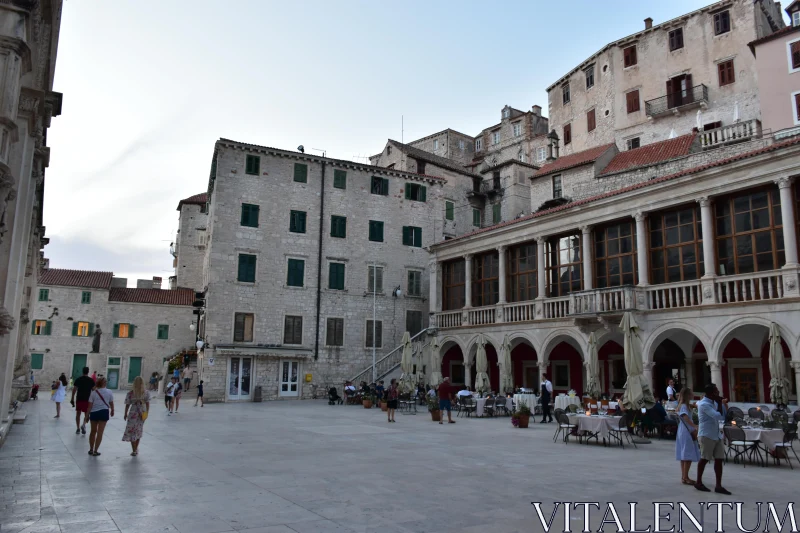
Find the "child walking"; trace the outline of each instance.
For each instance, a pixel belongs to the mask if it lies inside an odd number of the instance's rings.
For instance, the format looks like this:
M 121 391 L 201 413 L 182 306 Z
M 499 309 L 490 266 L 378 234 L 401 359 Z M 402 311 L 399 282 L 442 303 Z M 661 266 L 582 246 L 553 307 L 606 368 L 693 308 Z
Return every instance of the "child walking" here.
M 197 387 L 197 398 L 195 404 L 196 407 L 198 403 L 199 401 L 202 408 L 204 406 L 203 393 L 203 385 L 204 381 L 200 380 L 199 384 Z

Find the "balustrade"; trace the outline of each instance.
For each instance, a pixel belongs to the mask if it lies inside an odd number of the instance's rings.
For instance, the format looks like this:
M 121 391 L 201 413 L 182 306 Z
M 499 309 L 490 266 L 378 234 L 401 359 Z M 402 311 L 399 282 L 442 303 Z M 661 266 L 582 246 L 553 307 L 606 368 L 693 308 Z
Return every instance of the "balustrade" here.
M 449 311 L 447 312 L 442 312 L 435 315 L 437 317 L 436 324 L 437 328 L 447 328 L 458 327 L 462 325 L 462 311 Z
M 522 303 L 515 303 L 504 305 L 503 312 L 504 322 L 509 323 L 516 322 L 531 321 L 535 319 L 535 302 L 524 302 Z
M 569 315 L 570 307 L 570 298 L 568 295 L 567 297 L 549 298 L 543 301 L 544 318 L 548 319 L 553 318 L 563 318 Z
M 732 303 L 775 299 L 783 297 L 783 277 L 781 271 L 769 271 L 769 272 L 720 277 L 714 283 L 716 299 L 717 303 Z
M 496 309 L 493 305 L 490 307 L 482 307 L 469 309 L 468 314 L 468 321 L 469 325 L 481 325 L 495 323 Z
M 646 289 L 646 298 L 647 308 L 652 310 L 681 308 L 698 306 L 702 304 L 702 287 L 700 281 L 689 281 L 676 283 L 648 286 Z
M 707 148 L 730 143 L 744 141 L 761 136 L 761 124 L 759 120 L 752 120 L 734 123 L 726 126 L 705 131 L 700 134 L 701 138 L 701 147 Z

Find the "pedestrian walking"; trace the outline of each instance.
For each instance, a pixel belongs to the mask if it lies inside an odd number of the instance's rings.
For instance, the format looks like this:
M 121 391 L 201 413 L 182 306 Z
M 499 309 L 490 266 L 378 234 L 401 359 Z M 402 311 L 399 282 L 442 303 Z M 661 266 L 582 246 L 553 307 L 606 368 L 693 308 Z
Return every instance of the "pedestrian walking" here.
M 89 417 L 91 426 L 89 440 L 90 448 L 89 455 L 97 456 L 101 455 L 98 450 L 102 440 L 105 427 L 109 419 L 114 416 L 114 405 L 112 392 L 106 388 L 107 380 L 105 377 L 100 377 L 96 382 L 96 388 L 91 394 L 89 400 Z
M 172 414 L 174 403 L 174 396 L 178 386 L 177 379 L 173 376 L 170 381 L 170 382 L 166 384 L 165 391 L 165 401 L 166 407 L 168 411 L 168 415 Z
M 394 417 L 395 411 L 397 409 L 399 392 L 398 391 L 398 385 L 396 379 L 391 379 L 390 386 L 387 392 L 388 404 L 387 414 L 389 423 L 395 423 Z
M 179 407 L 179 403 L 182 396 L 183 388 L 180 382 L 179 378 L 174 381 L 176 385 L 174 391 L 174 413 L 177 414 Z
M 82 368 L 82 376 L 75 380 L 71 395 L 71 405 L 76 408 L 76 434 L 86 434 L 86 430 L 85 426 L 89 418 L 89 413 L 88 409 L 90 396 L 95 386 L 95 381 L 89 377 L 89 367 Z M 81 424 L 81 414 L 85 416 Z M 77 405 L 76 402 L 76 395 L 77 397 Z
M 697 403 L 698 410 L 699 426 L 698 436 L 701 457 L 697 467 L 697 478 L 695 486 L 697 490 L 707 492 L 711 491 L 702 482 L 702 478 L 705 467 L 708 462 L 713 460 L 716 481 L 715 492 L 727 495 L 731 495 L 721 484 L 725 454 L 722 439 L 722 433 L 719 424 L 725 420 L 728 400 L 720 397 L 719 390 L 715 384 L 708 384 L 705 389 L 705 397 Z
M 92 379 L 96 384 L 97 380 L 97 374 L 94 370 L 91 376 Z
M 189 390 L 192 377 L 192 372 L 189 367 L 190 366 L 186 365 L 183 372 L 183 390 L 187 391 Z
M 204 408 L 203 392 L 203 388 L 204 380 L 200 380 L 200 381 L 197 387 L 197 398 L 195 404 L 196 407 L 199 401 L 200 402 L 200 406 Z
M 155 372 L 154 371 L 149 380 L 149 388 L 152 392 L 153 391 L 157 390 L 157 373 Z
M 449 381 L 449 377 L 445 377 L 438 388 L 439 406 L 440 411 L 447 411 L 448 421 L 450 423 L 456 423 L 452 420 L 451 411 L 452 407 L 451 403 L 452 397 L 452 389 Z M 443 424 L 443 422 L 440 415 L 439 424 Z
M 55 402 L 56 406 L 56 416 L 53 418 L 60 418 L 61 403 L 65 400 L 66 392 L 67 379 L 63 372 L 55 383 L 56 387 L 54 390 L 54 394 L 51 395 L 51 400 Z
M 139 444 L 143 433 L 143 426 L 148 415 L 150 403 L 150 397 L 149 392 L 145 390 L 144 381 L 141 376 L 137 376 L 134 380 L 132 390 L 127 393 L 125 400 L 125 406 L 124 419 L 127 423 L 123 434 L 122 441 L 131 443 L 132 451 L 130 456 L 137 456 Z
M 676 438 L 676 460 L 680 461 L 681 465 L 681 483 L 688 485 L 693 485 L 697 482 L 689 478 L 689 473 L 692 462 L 698 462 L 700 459 L 700 452 L 697 440 L 697 427 L 692 420 L 690 403 L 693 397 L 693 391 L 688 387 L 684 387 L 678 395 L 679 407 L 678 411 L 679 419 L 679 423 Z

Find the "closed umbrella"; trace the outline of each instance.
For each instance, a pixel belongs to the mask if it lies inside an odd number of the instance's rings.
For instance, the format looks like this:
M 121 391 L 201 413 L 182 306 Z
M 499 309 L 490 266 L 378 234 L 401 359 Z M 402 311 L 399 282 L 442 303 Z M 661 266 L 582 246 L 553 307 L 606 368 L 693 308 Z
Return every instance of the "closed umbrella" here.
M 587 388 L 586 393 L 593 398 L 598 398 L 601 392 L 599 382 L 599 366 L 597 342 L 595 331 L 589 335 L 588 356 L 586 365 L 587 371 Z
M 402 371 L 401 380 L 401 388 L 406 392 L 412 392 L 416 385 L 413 374 L 413 347 L 410 339 L 410 335 L 407 330 L 403 335 L 402 344 L 401 371 Z
M 506 335 L 501 346 L 498 361 L 498 365 L 500 369 L 500 394 L 504 393 L 510 389 L 513 389 L 513 368 L 511 358 L 511 347 L 508 335 Z
M 677 135 L 674 128 L 671 129 L 668 139 L 673 139 L 677 137 Z
M 769 351 L 769 368 L 771 377 L 770 384 L 770 394 L 772 402 L 779 404 L 788 404 L 791 388 L 791 384 L 787 376 L 786 368 L 779 329 L 776 323 L 771 323 L 769 333 L 770 348 Z
M 625 312 L 620 327 L 624 336 L 624 359 L 627 376 L 627 380 L 622 401 L 623 405 L 626 409 L 637 411 L 643 407 L 649 409 L 656 404 L 649 384 L 643 374 L 643 365 L 641 357 L 641 340 L 638 333 L 638 326 L 630 312 Z
M 487 391 L 489 388 L 488 367 L 488 362 L 485 349 L 485 340 L 482 334 L 480 335 L 478 345 L 476 360 L 476 371 L 475 388 L 479 391 Z
M 442 381 L 442 377 L 441 368 L 442 364 L 440 350 L 440 346 L 437 337 L 432 337 L 430 344 L 430 364 L 431 370 L 430 385 L 437 387 Z

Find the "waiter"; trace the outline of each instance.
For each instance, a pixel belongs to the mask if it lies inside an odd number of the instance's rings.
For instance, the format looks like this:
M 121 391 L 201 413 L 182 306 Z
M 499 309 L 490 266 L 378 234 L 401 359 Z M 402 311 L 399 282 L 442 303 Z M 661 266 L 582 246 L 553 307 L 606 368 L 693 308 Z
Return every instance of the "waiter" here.
M 544 423 L 547 421 L 552 422 L 553 420 L 550 411 L 550 405 L 551 395 L 553 391 L 552 384 L 548 379 L 548 374 L 544 373 L 543 376 L 543 381 L 541 385 L 541 396 L 540 394 L 542 409 L 542 419 L 539 423 Z

